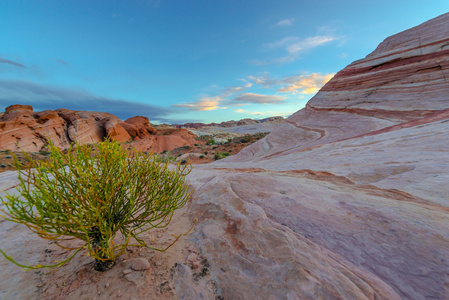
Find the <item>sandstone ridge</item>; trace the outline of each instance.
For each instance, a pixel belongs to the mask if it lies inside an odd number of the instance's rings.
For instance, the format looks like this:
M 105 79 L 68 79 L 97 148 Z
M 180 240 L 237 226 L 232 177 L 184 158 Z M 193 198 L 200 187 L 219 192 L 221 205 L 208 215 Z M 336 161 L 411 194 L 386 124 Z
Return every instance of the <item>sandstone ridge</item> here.
M 449 14 L 445 14 L 423 24 L 388 38 L 371 54 L 340 71 L 308 102 L 307 106 L 290 117 L 262 140 L 242 150 L 239 154 L 211 164 L 197 167 L 191 176 L 191 182 L 197 189 L 192 218 L 200 216 L 193 238 L 212 263 L 212 273 L 220 284 L 225 298 L 251 298 L 255 289 L 260 297 L 308 299 L 322 298 L 366 299 L 444 299 L 449 295 L 449 190 L 449 80 Z

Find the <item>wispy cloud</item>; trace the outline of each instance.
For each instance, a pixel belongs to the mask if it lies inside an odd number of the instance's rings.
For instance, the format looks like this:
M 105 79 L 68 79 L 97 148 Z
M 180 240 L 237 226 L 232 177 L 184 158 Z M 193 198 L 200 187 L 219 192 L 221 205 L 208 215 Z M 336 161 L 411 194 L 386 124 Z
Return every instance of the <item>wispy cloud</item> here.
M 290 54 L 296 54 L 302 51 L 310 49 L 316 47 L 334 40 L 336 40 L 336 37 L 330 36 L 316 36 L 314 37 L 310 37 L 298 42 L 293 43 L 288 45 L 286 49 Z
M 54 110 L 60 108 L 65 108 L 75 110 L 83 110 L 109 112 L 117 116 L 123 120 L 138 115 L 142 115 L 147 117 L 152 121 L 169 121 L 165 118 L 172 110 L 156 106 L 138 102 L 95 96 L 86 91 L 81 90 L 67 89 L 45 86 L 26 81 L 12 80 L 0 80 L 0 111 L 4 111 L 5 108 L 13 104 L 25 104 L 33 106 L 35 111 L 48 110 Z
M 261 76 L 248 76 L 248 79 L 252 81 L 255 84 L 262 86 L 266 88 L 269 88 L 280 83 L 280 81 L 276 79 L 270 78 L 269 76 L 265 75 Z
M 173 106 L 178 107 L 185 108 L 189 110 L 196 111 L 207 111 L 220 109 L 224 109 L 226 107 L 219 107 L 219 103 L 223 100 L 222 98 L 218 96 L 213 96 L 215 97 L 204 97 L 197 101 L 188 103 L 176 104 Z
M 245 81 L 245 84 L 242 86 L 237 86 L 225 88 L 219 97 L 223 98 L 226 97 L 227 97 L 238 92 L 240 92 L 245 89 L 252 87 L 252 83 Z
M 281 40 L 270 43 L 267 44 L 268 48 L 276 48 L 287 45 L 287 44 L 291 44 L 296 42 L 300 40 L 298 37 L 293 36 L 289 36 L 282 39 Z
M 280 40 L 267 44 L 266 45 L 269 49 L 284 48 L 287 53 L 287 55 L 277 58 L 269 60 L 252 60 L 251 63 L 258 65 L 262 65 L 280 63 L 284 63 L 291 62 L 299 58 L 299 55 L 304 52 L 313 48 L 317 47 L 335 40 L 339 39 L 338 37 L 329 35 L 318 35 L 320 36 L 315 36 L 304 39 L 299 38 L 294 36 L 286 37 Z
M 273 26 L 278 27 L 282 27 L 289 26 L 293 25 L 293 24 L 295 20 L 294 18 L 289 18 L 291 19 L 285 19 L 280 21 Z
M 248 104 L 252 103 L 261 104 L 282 104 L 286 98 L 286 97 L 279 96 L 275 95 L 266 95 L 251 93 L 246 93 L 238 96 L 234 98 L 234 99 L 230 101 L 235 104 Z
M 320 88 L 332 78 L 336 74 L 328 74 L 322 75 L 318 73 L 313 73 L 309 75 L 300 75 L 286 78 L 282 81 L 287 84 L 286 85 L 278 89 L 278 92 L 285 93 L 289 93 L 296 94 L 294 93 L 307 94 L 313 94 L 317 92 Z
M 24 65 L 18 62 L 8 59 L 1 57 L 0 58 L 0 63 L 3 63 L 12 65 L 17 67 L 26 68 Z

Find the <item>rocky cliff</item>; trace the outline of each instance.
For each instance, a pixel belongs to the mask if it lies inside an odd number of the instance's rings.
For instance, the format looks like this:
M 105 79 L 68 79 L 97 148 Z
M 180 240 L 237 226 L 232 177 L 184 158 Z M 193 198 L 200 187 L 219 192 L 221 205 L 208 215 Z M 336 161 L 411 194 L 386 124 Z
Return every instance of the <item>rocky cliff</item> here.
M 340 71 L 304 108 L 290 117 L 265 138 L 243 150 L 239 154 L 208 165 L 196 166 L 188 179 L 196 189 L 192 201 L 183 213 L 198 221 L 189 237 L 191 255 L 173 265 L 167 280 L 153 289 L 144 285 L 165 276 L 158 273 L 157 264 L 148 275 L 134 275 L 145 280 L 126 290 L 132 295 L 138 289 L 147 296 L 189 299 L 214 298 L 223 299 L 448 299 L 449 291 L 449 128 L 448 66 L 449 62 L 449 14 L 444 14 L 423 24 L 388 38 L 371 54 Z M 0 273 L 8 280 L 0 283 L 4 296 L 28 295 L 44 291 L 51 296 L 75 298 L 77 286 L 87 294 L 86 267 L 66 265 L 58 269 L 60 288 L 51 290 L 50 277 L 16 272 L 16 267 L 1 259 Z M 14 234 L 4 250 L 14 253 L 15 243 L 23 246 L 26 230 L 17 226 L 0 232 L 0 242 L 9 232 Z M 99 295 L 120 295 L 117 288 L 105 291 L 104 286 L 115 279 L 118 286 L 127 283 L 123 277 L 97 276 L 95 285 Z M 30 257 L 36 262 L 44 261 L 45 254 L 22 249 L 14 254 L 21 258 Z M 193 263 L 187 266 L 191 256 L 201 257 L 203 264 L 198 270 Z M 47 247 L 44 242 L 35 241 L 34 245 L 43 251 Z M 115 268 L 126 268 L 125 262 Z
M 17 105 L 8 106 L 0 118 L 0 150 L 8 149 L 15 151 L 21 150 L 35 152 L 45 149 L 48 140 L 52 141 L 58 147 L 64 149 L 76 142 L 83 144 L 100 142 L 108 138 L 121 142 L 130 142 L 131 145 L 135 145 L 138 150 L 159 152 L 172 150 L 178 147 L 187 145 L 192 146 L 195 142 L 193 134 L 184 129 L 174 130 L 163 130 L 159 131 L 154 128 L 146 117 L 138 116 L 127 119 L 123 122 L 116 116 L 106 112 L 76 111 L 66 109 L 48 110 L 40 112 L 34 112 L 32 107 L 28 105 Z

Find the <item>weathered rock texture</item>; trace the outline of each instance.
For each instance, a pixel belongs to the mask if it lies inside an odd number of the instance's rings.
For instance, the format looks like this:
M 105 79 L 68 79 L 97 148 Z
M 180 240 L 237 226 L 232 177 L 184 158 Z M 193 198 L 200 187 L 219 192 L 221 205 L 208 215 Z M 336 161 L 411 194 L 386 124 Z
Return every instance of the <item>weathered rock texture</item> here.
M 196 166 L 188 179 L 196 189 L 188 214 L 197 221 L 190 238 L 207 264 L 204 271 L 211 279 L 206 286 L 194 282 L 197 277 L 184 265 L 177 265 L 174 271 L 174 297 L 199 298 L 223 297 L 227 299 L 448 299 L 449 291 L 449 86 L 448 78 L 449 53 L 449 13 L 388 38 L 371 54 L 341 71 L 302 109 L 278 126 L 265 138 L 243 150 L 239 154 L 208 165 Z M 6 276 L 10 284 L 28 276 L 13 271 L 13 266 L 2 261 L 1 276 Z M 5 295 L 16 295 L 16 288 L 3 287 Z M 25 230 L 15 227 L 14 238 L 26 235 Z M 12 253 L 14 246 L 1 241 L 0 246 Z M 31 255 L 31 251 L 17 253 L 23 259 Z
M 448 299 L 449 293 L 449 173 L 449 13 L 388 38 L 372 53 L 336 74 L 306 106 L 289 118 L 264 139 L 242 150 L 239 154 L 209 165 L 197 166 L 190 178 L 196 189 L 192 218 L 200 218 L 192 237 L 211 263 L 211 274 L 216 278 L 225 298 L 238 299 L 262 298 L 285 299 L 376 299 Z
M 194 136 L 185 129 L 157 131 L 151 125 L 147 117 L 138 116 L 127 119 L 123 122 L 116 116 L 106 112 L 75 111 L 66 109 L 48 110 L 41 112 L 33 112 L 33 108 L 28 105 L 13 105 L 6 108 L 5 113 L 0 116 L 0 150 L 8 149 L 15 151 L 21 149 L 27 151 L 36 152 L 44 149 L 49 139 L 58 147 L 64 149 L 74 142 L 84 144 L 101 142 L 107 138 L 121 142 L 129 142 L 136 146 L 137 150 L 158 152 L 167 151 L 186 145 L 194 145 Z

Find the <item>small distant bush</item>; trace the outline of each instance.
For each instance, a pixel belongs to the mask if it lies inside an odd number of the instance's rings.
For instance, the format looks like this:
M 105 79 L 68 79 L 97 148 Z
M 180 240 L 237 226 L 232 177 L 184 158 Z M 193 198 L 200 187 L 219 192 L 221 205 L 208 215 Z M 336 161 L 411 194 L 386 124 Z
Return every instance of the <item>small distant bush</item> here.
M 182 235 L 176 237 L 173 243 L 164 249 L 151 248 L 139 235 L 153 228 L 162 228 L 167 226 L 176 210 L 184 206 L 190 197 L 191 191 L 184 177 L 192 170 L 191 165 L 170 167 L 157 156 L 131 151 L 125 151 L 118 142 L 103 142 L 95 145 L 77 145 L 69 150 L 66 154 L 50 143 L 49 148 L 51 155 L 47 161 L 35 162 L 24 152 L 29 162 L 27 169 L 22 170 L 19 161 L 15 159 L 19 174 L 20 184 L 18 188 L 20 196 L 10 195 L 0 198 L 6 209 L 1 209 L 2 217 L 10 221 L 23 224 L 42 238 L 53 241 L 57 245 L 65 248 L 64 241 L 77 239 L 83 242 L 68 259 L 50 266 L 28 266 L 20 264 L 0 249 L 0 253 L 12 262 L 21 267 L 32 269 L 44 267 L 55 267 L 63 264 L 70 260 L 80 251 L 84 249 L 95 261 L 95 270 L 104 271 L 112 267 L 117 257 L 124 253 L 128 246 L 139 246 L 146 247 L 159 251 L 164 251 L 178 240 Z M 120 233 L 121 239 L 114 239 Z
M 212 139 L 208 141 L 207 144 L 208 145 L 216 145 L 216 141 L 213 139 Z
M 230 156 L 230 153 L 228 152 L 218 152 L 220 153 L 215 153 L 214 156 L 215 160 L 223 159 L 225 157 Z
M 206 156 L 203 155 L 200 155 L 199 158 L 202 159 Z
M 172 156 L 158 155 L 154 155 L 155 159 L 163 163 L 174 163 L 176 160 L 176 158 Z M 148 155 L 152 155 L 154 154 L 150 154 Z

